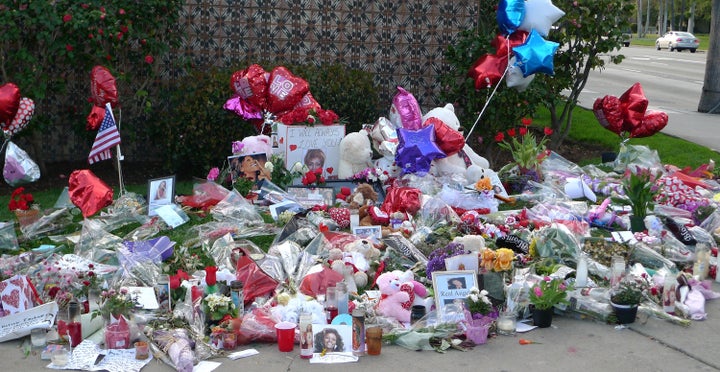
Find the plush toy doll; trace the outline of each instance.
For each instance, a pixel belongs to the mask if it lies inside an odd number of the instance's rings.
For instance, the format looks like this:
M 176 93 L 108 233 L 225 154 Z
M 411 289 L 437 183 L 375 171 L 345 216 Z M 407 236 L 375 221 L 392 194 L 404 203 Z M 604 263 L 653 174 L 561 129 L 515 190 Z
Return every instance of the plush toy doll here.
M 388 317 L 394 318 L 401 322 L 406 323 L 410 321 L 410 310 L 402 306 L 410 300 L 410 294 L 401 290 L 401 280 L 394 272 L 387 272 L 382 274 L 377 278 L 376 283 L 381 293 L 381 298 L 377 309 L 379 314 Z
M 255 154 L 262 153 L 266 154 L 267 160 L 269 161 L 271 157 L 272 153 L 272 141 L 270 137 L 266 135 L 258 135 L 256 136 L 250 136 L 246 137 L 241 141 L 244 145 L 242 149 L 242 154 Z
M 349 204 L 351 209 L 357 209 L 365 205 L 374 205 L 378 200 L 378 194 L 370 184 L 365 183 L 361 183 L 356 187 L 355 191 L 346 198 L 346 200 Z
M 478 155 L 469 145 L 465 144 L 459 153 L 440 159 L 435 159 L 433 170 L 437 175 L 444 175 L 448 176 L 456 174 L 464 175 L 472 168 L 478 167 L 481 168 L 489 168 L 489 162 L 484 158 Z M 460 126 L 459 120 L 455 114 L 453 105 L 449 103 L 443 107 L 434 108 L 428 112 L 422 117 L 423 123 L 430 118 L 437 118 L 454 130 L 459 130 Z
M 341 179 L 347 179 L 360 172 L 372 166 L 372 149 L 368 135 L 365 130 L 360 130 L 362 131 L 349 133 L 342 139 L 339 146 L 340 150 L 340 158 L 338 168 L 338 177 Z
M 415 280 L 413 272 L 410 270 L 403 271 L 397 270 L 392 271 L 401 280 L 401 290 L 409 293 L 410 300 L 404 304 L 403 308 L 410 309 L 414 305 L 421 305 L 426 306 L 427 310 L 429 310 L 429 305 L 431 305 L 432 301 L 428 304 L 427 299 L 428 292 L 426 287 L 421 283 Z

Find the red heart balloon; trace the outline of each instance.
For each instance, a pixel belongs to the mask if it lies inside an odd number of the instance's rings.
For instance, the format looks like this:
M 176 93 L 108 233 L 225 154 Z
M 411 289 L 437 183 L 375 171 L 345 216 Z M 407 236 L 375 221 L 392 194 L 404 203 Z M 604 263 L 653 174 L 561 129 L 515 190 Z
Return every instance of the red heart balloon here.
M 105 108 L 93 105 L 90 113 L 87 118 L 86 130 L 90 131 L 94 131 L 98 130 L 104 118 L 105 112 Z
M 631 133 L 635 127 L 641 124 L 648 106 L 648 101 L 644 94 L 643 90 L 640 83 L 635 83 L 632 87 L 627 90 L 619 99 L 621 103 L 621 107 L 624 117 L 623 130 Z
M 2 129 L 7 130 L 7 127 L 14 118 L 18 110 L 21 98 L 19 88 L 14 83 L 8 83 L 0 86 L 0 125 Z
M 16 115 L 7 128 L 6 131 L 13 135 L 17 133 L 26 127 L 31 119 L 34 113 L 35 105 L 32 99 L 27 98 L 23 97 L 20 101 L 18 109 Z
M 631 137 L 635 138 L 639 138 L 651 136 L 656 133 L 660 131 L 667 125 L 668 121 L 668 116 L 665 112 L 659 111 L 648 110 L 645 115 L 641 124 L 633 129 L 630 133 Z
M 596 99 L 593 105 L 593 111 L 600 124 L 605 128 L 619 135 L 623 132 L 623 114 L 621 108 L 621 103 L 617 97 L 608 95 L 602 98 Z
M 465 142 L 464 138 L 460 132 L 450 127 L 443 121 L 435 117 L 430 117 L 423 123 L 423 127 L 435 124 L 435 132 L 436 144 L 448 157 L 457 153 L 464 147 Z
M 309 89 L 308 83 L 304 79 L 294 76 L 286 67 L 280 66 L 273 69 L 270 75 L 269 80 L 268 101 L 267 99 L 268 110 L 278 115 L 286 111 L 291 109 L 308 93 Z
M 478 59 L 471 68 L 468 74 L 475 82 L 475 88 L 479 90 L 480 89 L 487 88 L 498 83 L 502 76 L 504 71 L 507 67 L 508 59 L 506 55 L 505 57 L 487 54 Z
M 108 69 L 103 66 L 98 65 L 93 68 L 91 72 L 91 92 L 94 104 L 103 108 L 109 102 L 114 108 L 118 102 L 118 93 L 115 79 Z
M 528 32 L 521 30 L 517 30 L 511 34 L 509 38 L 506 38 L 503 34 L 498 34 L 495 39 L 491 40 L 491 44 L 496 50 L 495 55 L 503 57 L 509 55 L 509 53 L 514 47 L 522 45 L 525 43 L 528 35 Z
M 254 64 L 245 69 L 234 73 L 231 78 L 231 87 L 233 91 L 248 102 L 261 109 L 265 109 L 266 107 L 267 92 L 268 88 L 267 72 L 258 64 Z

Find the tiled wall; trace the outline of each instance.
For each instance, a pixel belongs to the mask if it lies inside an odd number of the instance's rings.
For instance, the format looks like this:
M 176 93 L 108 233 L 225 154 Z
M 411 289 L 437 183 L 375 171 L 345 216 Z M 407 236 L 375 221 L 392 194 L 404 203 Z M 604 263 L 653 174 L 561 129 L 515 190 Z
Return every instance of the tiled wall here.
M 190 58 L 196 66 L 209 66 L 244 68 L 240 61 L 258 62 L 263 61 L 297 63 L 304 61 L 345 63 L 352 68 L 373 72 L 384 102 L 389 103 L 399 84 L 415 95 L 423 107 L 437 106 L 438 74 L 444 70 L 444 51 L 457 39 L 458 32 L 475 26 L 478 9 L 477 1 L 466 0 L 382 1 L 299 0 L 279 1 L 261 0 L 247 1 L 208 1 L 188 1 L 181 17 L 181 29 L 187 36 L 176 56 Z

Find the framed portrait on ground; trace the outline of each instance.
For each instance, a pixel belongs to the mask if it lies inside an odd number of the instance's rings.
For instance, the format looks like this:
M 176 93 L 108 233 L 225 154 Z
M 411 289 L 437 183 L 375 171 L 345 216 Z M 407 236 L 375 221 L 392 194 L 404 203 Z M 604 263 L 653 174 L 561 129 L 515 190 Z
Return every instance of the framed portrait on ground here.
M 334 352 L 341 353 L 352 353 L 352 332 L 351 325 L 345 324 L 312 324 L 313 340 L 313 350 L 314 354 L 322 354 Z
M 456 270 L 454 271 L 432 271 L 433 289 L 435 293 L 436 305 L 439 316 L 445 319 L 452 314 L 448 311 L 448 305 L 457 305 L 461 308 L 454 310 L 462 312 L 463 304 L 465 299 L 468 295 L 471 288 L 478 287 L 477 280 L 477 276 L 475 272 L 471 270 Z
M 156 209 L 164 205 L 173 204 L 175 189 L 175 175 L 166 177 L 153 179 L 148 181 L 148 215 L 152 216 L 156 215 Z
M 233 183 L 239 178 L 245 178 L 253 181 L 257 181 L 267 179 L 271 179 L 271 172 L 265 168 L 265 163 L 268 161 L 266 153 L 257 153 L 255 154 L 249 154 L 233 155 L 228 157 L 229 171 Z
M 311 208 L 316 205 L 323 204 L 330 206 L 334 205 L 334 199 L 335 195 L 333 187 L 314 187 L 292 186 L 287 186 L 287 193 L 293 197 L 300 204 L 307 208 Z
M 382 238 L 382 227 L 378 225 L 372 225 L 368 226 L 352 226 L 352 233 L 357 236 L 365 239 L 369 239 L 375 242 L 379 242 Z

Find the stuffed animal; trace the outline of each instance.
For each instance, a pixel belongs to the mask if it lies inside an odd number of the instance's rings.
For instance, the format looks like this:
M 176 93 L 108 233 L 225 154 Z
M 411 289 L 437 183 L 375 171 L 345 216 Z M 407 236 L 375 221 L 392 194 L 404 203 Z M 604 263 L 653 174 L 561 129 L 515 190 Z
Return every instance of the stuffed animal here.
M 482 235 L 478 235 L 468 234 L 470 235 L 457 236 L 453 239 L 452 243 L 458 243 L 463 244 L 464 248 L 472 252 L 482 252 L 485 248 L 485 240 Z
M 343 281 L 347 284 L 348 293 L 357 293 L 357 286 L 355 282 L 354 276 L 355 270 L 352 263 L 346 262 L 342 260 L 337 260 L 332 262 L 331 266 L 332 270 L 338 273 L 343 276 Z
M 450 176 L 458 174 L 463 175 L 473 167 L 485 168 L 489 168 L 489 162 L 484 158 L 477 154 L 469 145 L 465 144 L 459 153 L 440 159 L 433 160 L 435 166 L 432 171 L 435 175 Z M 423 123 L 430 118 L 436 118 L 442 121 L 451 128 L 455 130 L 459 130 L 460 126 L 459 120 L 455 114 L 453 105 L 449 103 L 443 107 L 437 107 L 427 112 L 422 118 Z
M 374 189 L 372 185 L 365 183 L 361 183 L 356 187 L 355 191 L 346 198 L 346 200 L 350 205 L 350 209 L 357 209 L 365 205 L 374 205 L 378 200 L 378 194 Z
M 339 145 L 340 152 L 340 156 L 338 168 L 338 177 L 341 179 L 349 179 L 354 175 L 372 166 L 372 149 L 368 135 L 365 130 L 360 130 L 362 131 L 349 133 L 342 139 Z
M 241 142 L 243 143 L 242 154 L 255 154 L 262 153 L 266 154 L 268 162 L 270 160 L 272 153 L 272 141 L 270 137 L 266 135 L 258 135 L 256 136 L 249 136 L 244 138 Z
M 410 300 L 410 294 L 401 290 L 401 281 L 397 274 L 390 272 L 386 272 L 377 277 L 376 283 L 382 295 L 377 308 L 379 314 L 388 317 L 394 318 L 401 322 L 405 323 L 410 321 L 410 310 L 402 306 Z
M 428 292 L 426 287 L 421 283 L 415 280 L 413 272 L 410 270 L 403 271 L 397 270 L 392 271 L 397 275 L 401 282 L 401 290 L 408 292 L 411 300 L 403 306 L 408 309 L 414 305 L 422 305 L 426 307 L 426 310 L 429 310 L 432 304 L 432 299 L 428 303 L 427 298 Z
M 381 253 L 379 249 L 375 248 L 371 241 L 366 239 L 358 239 L 353 242 L 345 246 L 344 250 L 351 255 L 353 263 L 357 269 L 364 272 L 370 270 L 370 263 L 375 260 L 379 259 Z

